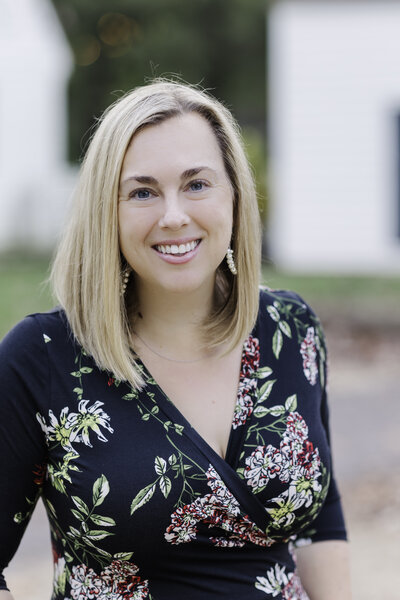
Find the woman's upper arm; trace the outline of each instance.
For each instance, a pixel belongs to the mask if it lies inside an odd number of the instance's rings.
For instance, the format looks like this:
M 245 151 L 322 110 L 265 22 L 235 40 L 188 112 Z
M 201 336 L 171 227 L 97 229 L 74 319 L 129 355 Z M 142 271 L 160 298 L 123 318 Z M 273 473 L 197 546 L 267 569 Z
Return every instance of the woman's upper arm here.
M 297 568 L 302 584 L 311 600 L 351 600 L 351 592 L 349 551 L 347 542 L 340 540 L 328 540 L 298 548 L 296 553 L 297 557 Z
M 0 466 L 1 478 L 0 509 L 0 590 L 6 590 L 6 584 L 2 572 L 14 555 L 41 491 L 47 451 L 45 440 L 37 416 L 40 405 L 47 405 L 46 383 L 48 379 L 48 360 L 43 337 L 34 318 L 29 317 L 16 326 L 4 339 L 0 345 Z

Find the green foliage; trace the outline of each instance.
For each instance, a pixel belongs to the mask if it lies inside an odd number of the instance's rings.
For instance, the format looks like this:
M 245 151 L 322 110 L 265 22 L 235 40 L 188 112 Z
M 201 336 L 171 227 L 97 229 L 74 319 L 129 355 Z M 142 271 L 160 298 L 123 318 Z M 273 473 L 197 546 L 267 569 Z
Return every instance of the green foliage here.
M 252 167 L 258 196 L 258 203 L 262 222 L 265 223 L 268 216 L 267 174 L 267 161 L 265 141 L 265 134 L 254 127 L 247 126 L 242 129 L 243 138 L 248 159 Z
M 124 92 L 155 76 L 174 74 L 191 83 L 200 83 L 228 106 L 243 125 L 251 125 L 264 135 L 265 127 L 265 82 L 266 78 L 265 23 L 266 4 L 264 0 L 132 0 L 53 0 L 73 50 L 76 66 L 70 82 L 69 96 L 70 112 L 70 159 L 78 160 L 85 144 L 84 134 L 94 125 L 94 117 L 100 115 L 107 106 Z

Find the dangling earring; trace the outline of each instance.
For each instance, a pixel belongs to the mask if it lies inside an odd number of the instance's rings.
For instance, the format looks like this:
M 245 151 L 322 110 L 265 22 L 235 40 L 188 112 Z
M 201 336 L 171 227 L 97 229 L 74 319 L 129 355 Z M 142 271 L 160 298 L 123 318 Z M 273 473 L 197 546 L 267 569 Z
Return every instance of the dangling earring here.
M 234 261 L 233 254 L 233 250 L 229 247 L 226 254 L 226 258 L 228 266 L 230 270 L 233 275 L 237 275 L 237 269 Z
M 122 270 L 121 274 L 120 289 L 120 296 L 124 296 L 127 286 L 131 272 L 131 267 L 127 266 Z

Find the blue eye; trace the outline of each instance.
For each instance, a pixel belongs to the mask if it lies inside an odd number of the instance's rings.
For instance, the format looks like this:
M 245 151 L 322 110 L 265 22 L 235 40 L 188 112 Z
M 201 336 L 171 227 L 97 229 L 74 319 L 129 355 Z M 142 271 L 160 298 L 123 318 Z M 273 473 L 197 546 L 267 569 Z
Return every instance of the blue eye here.
M 129 198 L 137 200 L 145 200 L 149 199 L 151 195 L 151 191 L 147 189 L 143 188 L 138 189 L 134 190 L 129 194 Z
M 197 180 L 190 183 L 189 186 L 190 191 L 197 192 L 203 191 L 205 189 L 206 185 L 207 184 L 203 181 L 201 180 Z

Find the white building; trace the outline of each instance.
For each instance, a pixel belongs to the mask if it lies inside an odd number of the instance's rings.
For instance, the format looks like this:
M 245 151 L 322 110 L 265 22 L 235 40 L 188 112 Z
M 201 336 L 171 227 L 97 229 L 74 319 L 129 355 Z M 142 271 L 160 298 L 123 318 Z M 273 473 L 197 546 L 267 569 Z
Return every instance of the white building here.
M 51 248 L 59 231 L 74 181 L 74 172 L 65 162 L 66 148 L 67 107 L 66 88 L 72 64 L 70 51 L 62 29 L 50 0 L 2 0 L 0 24 L 0 251 L 22 245 L 41 250 Z
M 268 239 L 272 260 L 283 269 L 298 271 L 320 271 L 366 273 L 400 273 L 400 3 L 386 0 L 282 0 L 273 4 L 269 14 L 269 118 L 271 202 L 271 218 Z

